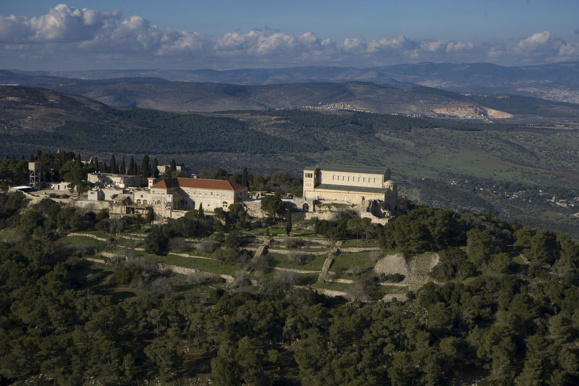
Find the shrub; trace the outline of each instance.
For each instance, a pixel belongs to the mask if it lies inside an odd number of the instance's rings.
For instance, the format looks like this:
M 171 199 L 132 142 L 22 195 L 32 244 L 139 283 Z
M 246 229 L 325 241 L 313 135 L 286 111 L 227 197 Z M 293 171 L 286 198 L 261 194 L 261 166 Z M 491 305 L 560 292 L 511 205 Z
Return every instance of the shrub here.
M 168 249 L 174 251 L 178 251 L 183 252 L 189 249 L 189 244 L 184 238 L 180 237 L 174 237 L 169 239 L 168 245 Z
M 397 283 L 402 282 L 405 278 L 405 276 L 401 274 L 397 273 L 391 274 L 387 274 L 381 273 L 379 277 L 381 282 L 386 282 Z
M 276 272 L 271 282 L 272 289 L 277 290 L 287 290 L 298 283 L 299 278 L 299 274 L 293 271 L 289 271 L 281 270 Z
M 299 264 L 297 265 L 302 265 L 306 263 L 308 256 L 306 253 L 293 251 L 287 254 L 287 260 L 292 263 Z
M 197 246 L 197 250 L 201 251 L 202 252 L 211 253 L 215 251 L 219 248 L 220 243 L 210 240 L 204 240 Z
M 297 238 L 292 238 L 287 241 L 287 248 L 292 249 L 298 248 L 304 246 L 305 244 L 304 240 Z
M 463 279 L 470 276 L 474 275 L 476 271 L 475 266 L 469 261 L 465 252 L 459 248 L 449 248 L 440 252 L 440 261 L 431 271 L 430 276 L 436 280 L 443 281 L 451 280 L 455 278 Z

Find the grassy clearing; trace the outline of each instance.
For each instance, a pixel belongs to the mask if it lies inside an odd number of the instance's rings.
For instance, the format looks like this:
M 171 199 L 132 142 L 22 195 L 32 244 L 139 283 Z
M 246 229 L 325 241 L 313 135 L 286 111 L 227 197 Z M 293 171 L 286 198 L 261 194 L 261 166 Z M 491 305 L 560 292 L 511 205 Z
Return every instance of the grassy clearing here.
M 331 278 L 334 279 L 339 279 L 354 280 L 359 276 L 351 273 L 340 272 L 340 273 L 333 271 L 330 268 L 329 273 L 331 274 Z
M 100 251 L 106 248 L 106 243 L 89 237 L 79 236 L 72 236 L 70 237 L 61 238 L 60 241 L 67 244 L 81 244 L 95 248 Z
M 266 256 L 271 260 L 271 265 L 275 267 L 305 270 L 320 271 L 322 268 L 326 257 L 325 255 L 319 256 L 314 257 L 314 259 L 302 265 L 289 261 L 287 255 L 276 253 L 270 253 Z
M 344 248 L 368 248 L 379 247 L 379 240 L 377 239 L 372 239 L 368 240 L 362 239 L 350 239 L 344 241 L 341 247 Z
M 404 294 L 408 292 L 408 286 L 391 286 L 385 285 L 379 287 L 383 292 L 383 294 Z
M 527 263 L 524 260 L 522 256 L 523 255 L 517 255 L 511 260 L 515 263 L 521 265 L 525 265 L 526 267 Z
M 93 230 L 89 230 L 85 231 L 82 231 L 81 233 L 93 235 L 102 238 L 110 238 L 115 236 L 110 234 L 111 233 L 101 231 Z
M 317 281 L 319 275 L 317 274 L 300 274 L 299 277 L 298 281 L 298 285 L 306 286 L 309 285 L 314 285 Z
M 216 260 L 200 259 L 192 257 L 187 257 L 170 254 L 164 256 L 146 255 L 154 261 L 165 264 L 174 265 L 181 267 L 197 269 L 203 271 L 219 274 L 234 274 L 238 269 L 237 267 L 223 264 L 219 261 Z
M 347 292 L 350 288 L 350 284 L 345 283 L 333 282 L 319 282 L 312 285 L 312 288 L 326 289 L 329 290 Z
M 341 270 L 347 270 L 353 267 L 359 267 L 363 269 L 367 268 L 371 268 L 375 266 L 375 262 L 370 259 L 367 252 L 344 252 L 335 257 L 334 261 L 331 267 L 332 271 Z

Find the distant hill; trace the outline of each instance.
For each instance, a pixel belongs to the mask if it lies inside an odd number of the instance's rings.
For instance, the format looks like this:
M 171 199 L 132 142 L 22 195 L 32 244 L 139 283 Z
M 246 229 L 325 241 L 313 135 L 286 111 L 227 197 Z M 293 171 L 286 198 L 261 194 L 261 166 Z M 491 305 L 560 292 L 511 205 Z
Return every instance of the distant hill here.
M 272 69 L 208 70 L 114 70 L 55 72 L 17 72 L 17 75 L 33 75 L 37 83 L 18 83 L 24 85 L 47 85 L 39 82 L 49 81 L 48 76 L 72 79 L 89 79 L 98 80 L 116 78 L 160 78 L 170 81 L 208 83 L 223 83 L 249 85 L 263 85 L 297 83 L 340 82 L 366 82 L 393 86 L 409 83 L 457 92 L 501 94 L 510 94 L 533 97 L 562 102 L 579 103 L 579 62 L 571 62 L 532 66 L 517 66 L 509 67 L 486 63 L 426 63 L 385 66 L 370 68 L 332 67 L 304 67 Z M 0 73 L 0 83 L 5 83 L 2 77 Z
M 176 112 L 208 112 L 242 110 L 299 109 L 332 110 L 345 110 L 435 118 L 480 120 L 487 121 L 508 120 L 516 123 L 525 122 L 541 123 L 566 122 L 579 122 L 579 105 L 561 103 L 514 95 L 471 94 L 459 93 L 407 83 L 377 84 L 365 82 L 318 83 L 289 83 L 270 85 L 247 85 L 216 83 L 172 82 L 159 78 L 129 77 L 99 80 L 58 79 L 33 75 L 27 80 L 26 76 L 17 73 L 13 79 L 6 71 L 0 74 L 0 82 L 8 83 L 20 81 L 25 84 L 38 84 L 62 93 L 85 96 L 111 106 L 122 107 L 134 107 Z

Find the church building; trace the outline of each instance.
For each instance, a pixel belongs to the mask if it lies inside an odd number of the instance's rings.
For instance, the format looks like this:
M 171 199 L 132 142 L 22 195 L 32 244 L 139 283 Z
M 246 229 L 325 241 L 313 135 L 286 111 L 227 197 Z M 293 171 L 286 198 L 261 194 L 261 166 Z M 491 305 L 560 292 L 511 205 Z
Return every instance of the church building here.
M 305 168 L 303 172 L 303 197 L 307 199 L 344 202 L 359 205 L 371 201 L 378 201 L 383 202 L 383 208 L 394 212 L 397 206 L 398 193 L 396 183 L 391 180 L 391 171 L 386 167 L 351 166 L 327 164 L 322 164 Z

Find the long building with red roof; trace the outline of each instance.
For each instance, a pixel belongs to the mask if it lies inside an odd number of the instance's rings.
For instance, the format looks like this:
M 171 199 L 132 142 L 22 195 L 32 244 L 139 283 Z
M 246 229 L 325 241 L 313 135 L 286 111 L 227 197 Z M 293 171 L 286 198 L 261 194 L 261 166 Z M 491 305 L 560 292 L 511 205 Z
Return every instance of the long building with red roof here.
M 244 186 L 225 180 L 218 180 L 187 178 L 173 178 L 160 181 L 150 187 L 149 202 L 142 204 L 151 204 L 164 203 L 165 206 L 170 206 L 172 210 L 197 210 L 201 205 L 205 211 L 211 212 L 218 208 L 222 208 L 227 211 L 229 205 L 247 199 L 248 195 L 248 188 Z M 134 199 L 138 203 L 139 198 L 138 196 Z M 141 198 L 145 199 L 145 195 Z

